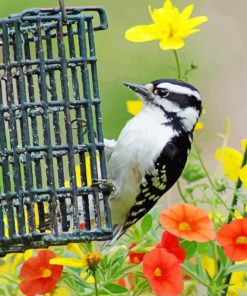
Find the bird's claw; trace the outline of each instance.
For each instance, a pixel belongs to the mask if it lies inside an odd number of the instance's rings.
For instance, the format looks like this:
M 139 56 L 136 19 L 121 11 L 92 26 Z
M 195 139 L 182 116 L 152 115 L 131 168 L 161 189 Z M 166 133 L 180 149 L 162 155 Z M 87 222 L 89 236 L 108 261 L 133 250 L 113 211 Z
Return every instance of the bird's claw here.
M 97 186 L 103 191 L 107 192 L 109 194 L 116 191 L 116 189 L 114 185 L 111 181 L 102 179 L 100 180 L 94 179 L 93 182 L 93 186 Z

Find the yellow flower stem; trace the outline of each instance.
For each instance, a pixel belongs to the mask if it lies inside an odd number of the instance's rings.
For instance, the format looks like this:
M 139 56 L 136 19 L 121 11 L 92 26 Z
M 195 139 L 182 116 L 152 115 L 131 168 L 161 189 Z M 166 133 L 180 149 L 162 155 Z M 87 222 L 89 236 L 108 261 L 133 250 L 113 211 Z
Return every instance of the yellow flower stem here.
M 229 142 L 230 130 L 230 122 L 229 117 L 226 117 L 225 120 L 225 133 L 223 137 L 222 152 L 221 159 L 222 161 L 224 150 L 227 146 L 228 140 Z M 218 166 L 216 171 L 216 175 L 219 176 L 222 170 L 222 168 L 220 163 L 219 161 Z
M 178 55 L 176 50 L 173 50 L 176 62 L 177 68 L 177 78 L 180 79 L 181 79 L 181 68 Z
M 227 204 L 226 203 L 222 198 L 215 190 L 215 188 L 212 180 L 204 163 L 200 155 L 198 148 L 195 144 L 192 144 L 194 148 L 198 161 L 199 161 L 202 168 L 208 180 L 210 185 L 213 190 L 214 193 L 224 206 L 228 212 L 230 212 L 231 215 L 233 215 L 233 212 L 229 209 Z
M 179 179 L 177 182 L 177 188 L 181 198 L 182 198 L 185 203 L 189 203 L 188 202 L 184 194 L 183 193 Z
M 95 295 L 95 296 L 99 296 L 97 282 L 96 273 L 96 269 L 92 269 L 92 273 L 94 280 Z

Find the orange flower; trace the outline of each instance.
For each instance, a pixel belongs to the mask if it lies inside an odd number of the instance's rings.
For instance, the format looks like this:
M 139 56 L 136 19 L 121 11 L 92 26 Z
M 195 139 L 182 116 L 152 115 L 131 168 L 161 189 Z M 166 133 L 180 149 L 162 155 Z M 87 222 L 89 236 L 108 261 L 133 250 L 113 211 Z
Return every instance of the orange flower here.
M 62 274 L 63 266 L 57 265 L 50 265 L 49 262 L 50 259 L 56 257 L 56 255 L 53 251 L 49 250 L 43 250 L 38 253 L 38 255 L 29 259 L 25 262 L 21 268 L 20 272 L 21 282 L 19 287 L 22 292 L 27 296 L 34 296 L 38 294 L 44 294 L 52 291 L 55 287 Z
M 198 208 L 191 204 L 176 204 L 171 207 L 162 211 L 160 217 L 160 221 L 161 225 L 167 229 L 167 231 L 177 236 L 189 241 L 206 242 L 211 240 L 215 238 L 214 224 L 210 220 L 206 212 L 202 209 Z
M 176 256 L 176 257 L 180 263 L 183 263 L 185 259 L 186 255 L 186 254 L 183 248 L 180 246 L 178 238 L 172 234 L 166 231 L 164 231 L 162 237 L 161 242 L 157 244 L 156 248 L 163 248 L 170 253 Z
M 165 249 L 161 248 L 155 248 L 149 253 L 144 256 L 143 263 L 143 273 L 156 293 L 157 293 L 161 296 L 175 296 L 180 294 L 183 290 L 183 281 L 182 279 L 183 275 L 182 270 L 178 261 L 174 254 L 168 253 Z
M 232 221 L 228 224 L 224 225 L 220 228 L 216 238 L 219 244 L 222 246 L 227 257 L 234 261 L 240 261 L 247 260 L 247 218 L 242 218 L 244 219 L 237 219 Z
M 132 251 L 130 251 L 129 254 L 129 258 L 131 263 L 134 264 L 138 264 L 142 262 L 143 260 L 143 256 L 144 258 L 145 253 L 140 253 Z M 136 243 L 132 243 L 130 247 L 129 246 L 129 250 L 130 250 L 136 246 L 138 245 Z

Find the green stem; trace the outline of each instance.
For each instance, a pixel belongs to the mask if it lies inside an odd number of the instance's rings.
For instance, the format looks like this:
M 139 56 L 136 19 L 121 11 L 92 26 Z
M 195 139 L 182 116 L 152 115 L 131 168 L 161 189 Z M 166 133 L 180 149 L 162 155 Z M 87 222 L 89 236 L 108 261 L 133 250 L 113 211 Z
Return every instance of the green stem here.
M 96 270 L 94 270 L 96 269 L 92 270 L 92 273 L 94 280 L 95 296 L 99 296 L 97 282 L 96 274 Z
M 177 68 L 177 73 L 178 71 L 177 75 L 178 79 L 181 79 L 181 68 L 177 52 L 176 50 L 173 50 L 176 62 Z
M 187 267 L 185 265 L 181 265 L 183 270 L 184 270 L 185 274 L 186 273 L 194 279 L 198 281 L 200 283 L 206 287 L 210 288 L 209 287 L 209 285 L 201 279 L 198 275 L 193 272 Z
M 215 188 L 212 180 L 204 163 L 201 157 L 197 147 L 198 146 L 194 145 L 193 144 L 195 152 L 198 160 L 199 161 L 202 168 L 208 180 L 210 185 L 213 190 L 213 191 L 217 197 L 221 202 L 230 214 L 231 215 L 233 214 L 229 208 L 228 207 L 226 203 L 222 198 L 216 191 L 215 193 Z
M 188 202 L 185 196 L 182 191 L 181 185 L 179 179 L 177 182 L 177 188 L 181 198 L 182 198 L 185 203 L 189 203 Z

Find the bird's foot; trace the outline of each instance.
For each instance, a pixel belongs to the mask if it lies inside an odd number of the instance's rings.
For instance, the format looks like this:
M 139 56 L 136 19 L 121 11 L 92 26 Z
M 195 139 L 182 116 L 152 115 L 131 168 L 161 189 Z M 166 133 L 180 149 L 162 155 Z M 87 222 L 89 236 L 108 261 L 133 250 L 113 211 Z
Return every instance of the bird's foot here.
M 98 186 L 101 190 L 107 192 L 105 193 L 109 194 L 113 192 L 117 190 L 116 189 L 114 185 L 111 181 L 103 179 L 94 179 L 93 182 L 93 186 Z

